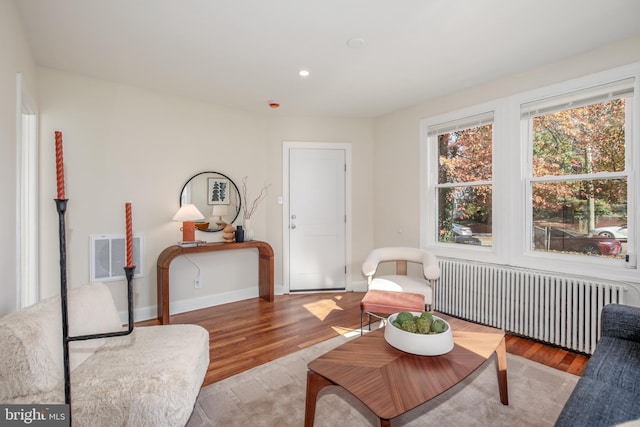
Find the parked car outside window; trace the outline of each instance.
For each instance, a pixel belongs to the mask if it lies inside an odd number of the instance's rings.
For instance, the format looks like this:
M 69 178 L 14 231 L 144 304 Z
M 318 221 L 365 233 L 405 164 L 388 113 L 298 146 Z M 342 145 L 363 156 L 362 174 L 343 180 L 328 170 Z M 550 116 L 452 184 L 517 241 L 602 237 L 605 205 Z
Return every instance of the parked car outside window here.
M 594 235 L 605 237 L 614 238 L 618 240 L 624 241 L 628 241 L 628 235 L 627 226 L 626 224 L 619 226 L 600 227 L 591 230 L 589 234 L 593 236 Z
M 473 232 L 469 227 L 459 224 L 454 223 L 453 228 L 454 242 L 460 244 L 481 245 L 481 241 L 477 238 L 472 236 Z
M 453 232 L 455 235 L 462 236 L 470 236 L 473 234 L 472 229 L 468 227 L 460 224 L 454 223 L 453 226 Z
M 544 228 L 536 228 L 534 232 L 534 248 L 537 250 L 547 250 L 563 252 L 574 252 L 589 255 L 617 255 L 621 252 L 622 245 L 620 241 L 612 238 L 597 236 L 591 236 L 583 235 L 567 228 L 555 227 L 548 227 L 546 234 Z

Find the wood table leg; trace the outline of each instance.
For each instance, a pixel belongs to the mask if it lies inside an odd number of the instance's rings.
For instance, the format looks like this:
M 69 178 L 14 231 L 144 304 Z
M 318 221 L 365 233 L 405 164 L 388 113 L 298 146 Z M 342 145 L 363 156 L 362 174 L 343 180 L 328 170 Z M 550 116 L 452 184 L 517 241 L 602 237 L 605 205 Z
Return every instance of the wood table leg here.
M 380 426 L 383 427 L 390 427 L 391 425 L 391 423 L 389 419 L 380 418 Z
M 504 337 L 496 349 L 497 361 L 497 371 L 500 399 L 504 405 L 508 405 L 508 395 L 507 372 L 507 366 L 506 345 Z
M 319 391 L 323 388 L 330 385 L 334 385 L 335 384 L 322 376 L 314 372 L 309 370 L 307 374 L 306 400 L 305 407 L 305 419 L 304 423 L 305 427 L 313 427 L 314 423 L 317 398 Z

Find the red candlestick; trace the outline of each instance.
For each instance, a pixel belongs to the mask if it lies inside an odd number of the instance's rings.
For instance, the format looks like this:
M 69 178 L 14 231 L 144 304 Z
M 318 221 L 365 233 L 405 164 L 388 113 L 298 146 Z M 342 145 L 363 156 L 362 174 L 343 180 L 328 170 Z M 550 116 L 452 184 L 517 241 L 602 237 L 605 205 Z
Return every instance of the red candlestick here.
M 63 154 L 62 143 L 62 132 L 58 131 L 55 131 L 55 139 L 56 161 L 56 167 L 57 189 L 57 198 L 61 200 L 65 199 L 64 176 Z
M 126 221 L 126 267 L 133 267 L 133 246 L 132 225 L 132 221 L 131 202 L 127 202 L 125 205 Z

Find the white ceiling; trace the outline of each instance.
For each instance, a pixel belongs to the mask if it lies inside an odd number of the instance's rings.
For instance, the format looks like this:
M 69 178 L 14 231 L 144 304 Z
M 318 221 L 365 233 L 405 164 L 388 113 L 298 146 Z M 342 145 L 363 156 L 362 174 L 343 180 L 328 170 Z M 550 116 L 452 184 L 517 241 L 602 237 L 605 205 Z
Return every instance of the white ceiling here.
M 45 66 L 251 111 L 285 114 L 360 117 L 378 116 L 468 87 L 520 72 L 619 40 L 640 34 L 640 1 L 636 0 L 334 0 L 17 0 L 37 64 Z M 361 37 L 365 44 L 357 50 L 347 46 L 347 40 Z M 270 110 L 267 103 L 272 99 L 282 104 L 278 110 Z M 304 67 L 312 74 L 304 79 L 297 74 Z

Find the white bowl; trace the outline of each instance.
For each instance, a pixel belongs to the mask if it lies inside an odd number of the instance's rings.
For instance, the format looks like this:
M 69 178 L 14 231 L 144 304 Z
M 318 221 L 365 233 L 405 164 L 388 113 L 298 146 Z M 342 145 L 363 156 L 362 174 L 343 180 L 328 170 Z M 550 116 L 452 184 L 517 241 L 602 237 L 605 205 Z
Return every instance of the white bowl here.
M 448 322 L 434 315 L 434 320 L 439 319 L 443 320 L 446 324 L 447 328 L 444 332 L 437 334 L 421 334 L 408 332 L 400 329 L 392 324 L 399 313 L 393 313 L 388 319 L 384 334 L 385 340 L 392 346 L 402 351 L 409 353 L 418 355 L 433 356 L 445 354 L 452 350 L 454 346 L 453 338 L 451 328 Z M 416 312 L 412 313 L 418 316 L 422 313 Z

